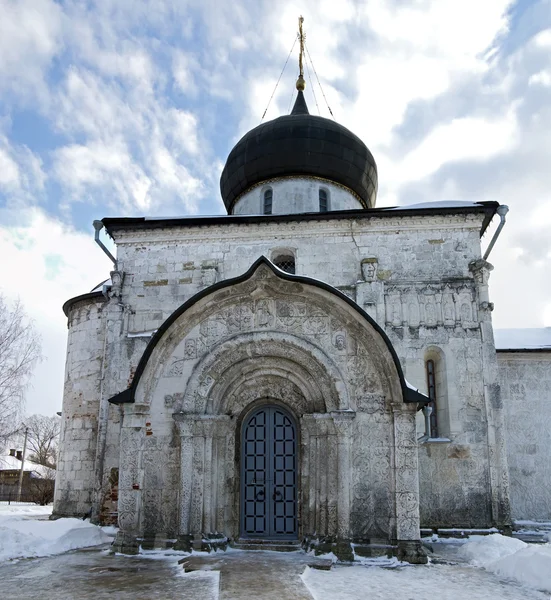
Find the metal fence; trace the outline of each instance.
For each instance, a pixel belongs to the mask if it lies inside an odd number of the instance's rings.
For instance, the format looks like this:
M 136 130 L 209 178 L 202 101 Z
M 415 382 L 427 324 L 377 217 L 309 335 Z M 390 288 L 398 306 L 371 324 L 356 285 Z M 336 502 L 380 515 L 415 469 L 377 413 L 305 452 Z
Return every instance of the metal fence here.
M 36 497 L 31 493 L 23 489 L 20 500 L 18 502 L 17 495 L 17 490 L 7 490 L 1 489 L 6 486 L 0 486 L 0 504 L 30 504 L 28 503 L 36 504 Z

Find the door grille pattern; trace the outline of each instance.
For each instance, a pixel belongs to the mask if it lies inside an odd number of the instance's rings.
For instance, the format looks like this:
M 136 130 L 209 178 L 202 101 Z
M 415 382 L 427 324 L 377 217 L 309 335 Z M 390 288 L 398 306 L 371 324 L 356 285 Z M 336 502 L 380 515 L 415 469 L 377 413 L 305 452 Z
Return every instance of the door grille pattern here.
M 278 538 L 297 538 L 296 478 L 297 445 L 295 424 L 286 411 L 277 407 L 266 407 L 256 411 L 244 422 L 242 441 L 242 536 L 247 537 Z

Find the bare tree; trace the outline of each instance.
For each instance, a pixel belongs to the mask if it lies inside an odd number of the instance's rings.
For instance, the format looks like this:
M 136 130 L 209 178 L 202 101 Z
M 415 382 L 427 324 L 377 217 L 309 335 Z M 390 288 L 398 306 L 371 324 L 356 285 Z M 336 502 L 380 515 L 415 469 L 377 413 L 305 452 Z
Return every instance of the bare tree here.
M 57 416 L 50 417 L 36 414 L 25 419 L 24 423 L 28 430 L 27 444 L 28 452 L 28 459 L 37 464 L 52 469 L 56 468 L 58 444 L 60 429 L 60 418 Z
M 55 484 L 55 469 L 44 467 L 38 467 L 39 470 L 31 472 L 26 488 L 26 497 L 31 501 L 40 505 L 46 505 L 53 501 Z
M 0 443 L 13 434 L 17 429 L 24 407 L 25 391 L 29 384 L 33 369 L 41 357 L 41 351 L 40 338 L 35 329 L 33 323 L 27 316 L 20 301 L 16 301 L 13 305 L 9 305 L 0 292 Z

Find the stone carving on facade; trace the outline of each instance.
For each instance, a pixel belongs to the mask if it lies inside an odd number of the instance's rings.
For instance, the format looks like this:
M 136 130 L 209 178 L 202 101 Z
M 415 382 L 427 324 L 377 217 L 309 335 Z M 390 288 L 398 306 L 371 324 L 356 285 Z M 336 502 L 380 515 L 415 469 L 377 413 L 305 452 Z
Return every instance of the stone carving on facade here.
M 196 339 L 191 338 L 185 339 L 184 350 L 184 360 L 192 360 L 197 358 L 197 343 Z
M 256 323 L 259 328 L 268 328 L 272 326 L 274 321 L 274 315 L 273 304 L 271 300 L 263 299 L 256 302 Z
M 356 409 L 359 411 L 364 412 L 369 414 L 383 412 L 386 408 L 385 398 L 382 394 L 362 393 L 361 391 L 356 394 Z
M 316 334 L 327 333 L 329 330 L 329 321 L 328 316 L 321 311 L 310 311 L 310 314 L 304 319 L 303 326 L 303 330 L 305 334 Z
M 167 372 L 167 377 L 178 377 L 182 376 L 183 372 L 184 364 L 184 359 L 180 358 L 176 358 L 171 364 Z
M 414 328 L 421 326 L 432 327 L 442 326 L 449 327 L 460 327 L 466 329 L 478 329 L 477 313 L 473 286 L 467 282 L 459 281 L 445 284 L 437 283 L 425 283 L 405 284 L 395 283 L 385 285 L 386 325 L 394 327 L 407 326 Z
M 292 302 L 284 300 L 276 300 L 276 311 L 278 324 L 293 331 L 300 331 L 308 312 L 305 304 L 301 302 Z
M 333 334 L 332 338 L 333 342 L 333 345 L 337 351 L 342 354 L 346 354 L 347 348 L 347 342 L 346 333 L 343 331 L 338 331 Z
M 207 396 L 211 388 L 214 383 L 214 379 L 210 376 L 206 376 L 200 383 L 197 392 L 203 398 Z
M 111 283 L 111 287 L 109 291 L 109 297 L 116 298 L 120 298 L 122 293 L 122 289 L 124 278 L 124 272 L 116 270 L 110 272 Z
M 203 267 L 201 270 L 201 283 L 203 287 L 211 286 L 216 283 L 217 275 L 217 269 L 214 265 L 209 267 Z
M 402 310 L 401 301 L 399 295 L 395 295 L 390 304 L 391 310 L 391 322 L 393 326 L 402 326 Z
M 420 314 L 419 303 L 417 295 L 409 292 L 407 296 L 408 300 L 408 305 L 407 303 L 408 311 L 408 325 L 411 327 L 418 327 L 420 324 Z
M 362 274 L 364 281 L 375 281 L 377 277 L 378 259 L 373 257 L 362 259 L 361 266 Z

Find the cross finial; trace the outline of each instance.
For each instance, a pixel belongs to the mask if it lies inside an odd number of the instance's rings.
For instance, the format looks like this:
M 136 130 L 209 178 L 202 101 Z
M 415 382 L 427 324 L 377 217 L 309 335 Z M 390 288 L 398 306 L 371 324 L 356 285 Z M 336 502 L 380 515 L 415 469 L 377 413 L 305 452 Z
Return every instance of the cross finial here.
M 299 76 L 296 83 L 296 89 L 303 92 L 305 88 L 305 84 L 303 68 L 304 45 L 305 39 L 305 35 L 303 31 L 303 25 L 304 19 L 301 15 L 299 18 L 299 33 L 298 33 L 300 45 L 299 62 Z

